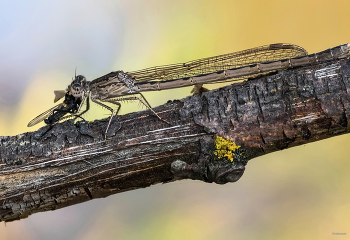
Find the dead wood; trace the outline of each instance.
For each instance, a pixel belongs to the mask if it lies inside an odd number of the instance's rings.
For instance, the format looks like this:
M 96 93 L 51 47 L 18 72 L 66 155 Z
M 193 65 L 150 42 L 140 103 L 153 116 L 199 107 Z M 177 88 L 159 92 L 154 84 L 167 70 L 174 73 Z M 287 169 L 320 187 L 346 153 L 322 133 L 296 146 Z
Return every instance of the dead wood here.
M 104 132 L 107 122 L 106 118 L 92 123 L 67 121 L 56 125 L 48 131 L 49 126 L 44 127 L 35 132 L 24 133 L 16 136 L 0 137 L 0 221 L 11 221 L 24 218 L 36 212 L 52 210 L 121 192 L 182 179 L 192 179 L 221 184 L 237 181 L 243 174 L 247 161 L 264 154 L 346 133 L 348 132 L 348 122 L 350 110 L 350 63 L 348 59 L 339 60 L 281 71 L 179 100 L 171 101 L 154 109 L 160 116 L 172 125 L 160 121 L 149 111 L 138 112 L 116 117 L 113 121 L 108 133 L 109 139 L 104 142 Z M 217 136 L 230 140 L 241 147 L 232 155 L 232 162 L 226 157 L 219 159 L 214 153 L 216 149 L 215 140 Z

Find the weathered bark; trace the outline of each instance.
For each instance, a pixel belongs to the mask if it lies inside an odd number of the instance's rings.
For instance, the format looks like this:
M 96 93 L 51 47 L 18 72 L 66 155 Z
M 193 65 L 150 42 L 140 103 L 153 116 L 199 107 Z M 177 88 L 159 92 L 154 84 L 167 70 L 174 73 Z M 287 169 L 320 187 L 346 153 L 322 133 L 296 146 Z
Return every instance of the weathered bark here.
M 170 102 L 154 109 L 161 117 L 170 122 L 170 126 L 166 123 L 158 120 L 150 111 L 132 113 L 115 118 L 108 132 L 109 139 L 104 142 L 103 135 L 108 120 L 99 120 L 92 123 L 67 121 L 56 125 L 48 131 L 49 126 L 44 127 L 35 132 L 0 138 L 0 221 L 9 221 L 24 218 L 33 213 L 43 211 L 52 210 L 120 192 L 149 186 L 156 183 L 173 181 L 186 178 L 222 184 L 237 181 L 243 174 L 247 161 L 264 154 L 346 133 L 348 132 L 348 121 L 350 110 L 350 63 L 348 59 L 335 61 L 282 71 L 183 99 Z M 215 140 L 217 136 L 229 139 L 241 147 L 235 154 L 232 162 L 225 158 L 218 159 L 215 153 Z

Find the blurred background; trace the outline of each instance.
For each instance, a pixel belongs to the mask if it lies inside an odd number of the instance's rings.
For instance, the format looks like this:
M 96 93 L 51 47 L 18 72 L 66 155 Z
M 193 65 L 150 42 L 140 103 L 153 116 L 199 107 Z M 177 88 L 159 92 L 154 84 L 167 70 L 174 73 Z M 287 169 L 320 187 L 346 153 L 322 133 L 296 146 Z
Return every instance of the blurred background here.
M 198 0 L 58 0 L 46 1 L 42 0 L 20 1 L 0 0 L 0 135 L 14 135 L 24 132 L 37 130 L 42 124 L 29 129 L 25 126 L 34 117 L 53 106 L 54 90 L 64 90 L 74 76 L 74 70 L 91 80 L 115 70 L 131 71 L 153 66 L 187 61 L 246 49 L 266 44 L 282 42 L 300 45 L 311 53 L 318 52 L 350 41 L 349 20 L 350 1 L 346 0 L 296 0 L 292 1 L 280 0 L 224 0 L 218 1 Z M 350 204 L 349 147 L 350 135 L 344 135 L 326 140 L 273 153 L 250 161 L 244 175 L 238 182 L 224 185 L 208 184 L 195 181 L 181 181 L 123 193 L 54 211 L 35 214 L 26 219 L 5 224 L 0 222 L 0 240 L 25 239 L 236 239 L 350 239 Z M 145 95 L 153 107 L 162 104 L 169 100 L 180 99 L 190 94 L 190 89 L 178 89 L 170 91 L 153 92 Z M 91 110 L 84 116 L 88 120 L 107 117 L 108 112 L 93 105 Z M 141 110 L 138 104 L 125 104 L 120 114 Z M 335 236 L 334 232 L 346 233 L 346 236 Z

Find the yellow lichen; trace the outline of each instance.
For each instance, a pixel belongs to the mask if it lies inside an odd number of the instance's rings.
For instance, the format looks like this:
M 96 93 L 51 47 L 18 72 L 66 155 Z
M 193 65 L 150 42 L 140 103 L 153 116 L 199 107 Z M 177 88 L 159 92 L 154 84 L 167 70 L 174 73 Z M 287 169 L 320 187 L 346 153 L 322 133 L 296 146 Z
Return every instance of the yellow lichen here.
M 216 140 L 215 141 L 216 149 L 214 152 L 214 153 L 219 159 L 225 157 L 227 157 L 232 163 L 233 159 L 235 150 L 240 148 L 241 146 L 235 144 L 235 143 L 228 139 L 227 140 L 221 137 L 217 136 Z

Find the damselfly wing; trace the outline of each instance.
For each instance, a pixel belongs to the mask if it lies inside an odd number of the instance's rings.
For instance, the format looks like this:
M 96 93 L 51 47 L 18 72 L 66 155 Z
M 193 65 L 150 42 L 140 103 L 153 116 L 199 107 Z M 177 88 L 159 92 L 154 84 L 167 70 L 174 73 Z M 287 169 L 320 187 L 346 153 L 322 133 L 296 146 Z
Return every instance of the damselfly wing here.
M 210 73 L 231 69 L 237 68 L 250 65 L 264 62 L 277 61 L 279 60 L 303 56 L 308 54 L 305 49 L 297 45 L 281 43 L 277 43 L 258 47 L 237 52 L 211 57 L 190 61 L 189 62 L 166 65 L 147 68 L 141 70 L 129 72 L 128 73 L 136 82 L 159 81 L 173 80 L 183 78 L 187 78 Z

